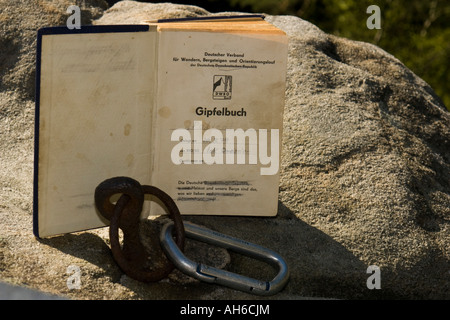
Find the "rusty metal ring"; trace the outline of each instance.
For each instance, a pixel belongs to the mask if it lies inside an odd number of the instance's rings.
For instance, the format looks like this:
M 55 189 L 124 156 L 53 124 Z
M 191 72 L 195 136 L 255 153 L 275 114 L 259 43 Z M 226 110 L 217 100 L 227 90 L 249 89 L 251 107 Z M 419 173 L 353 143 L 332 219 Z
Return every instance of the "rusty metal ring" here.
M 180 250 L 184 250 L 185 233 L 183 224 L 179 210 L 172 198 L 160 189 L 152 186 L 142 186 L 136 181 L 130 178 L 124 177 L 117 177 L 105 181 L 97 187 L 95 194 L 95 199 L 98 209 L 102 215 L 110 221 L 110 227 L 109 231 L 112 253 L 115 260 L 121 269 L 129 276 L 134 279 L 144 282 L 155 282 L 167 277 L 174 268 L 174 266 L 170 261 L 166 259 L 165 264 L 156 270 L 152 271 L 145 270 L 144 266 L 148 259 L 148 255 L 140 240 L 139 231 L 138 227 L 144 199 L 144 194 L 151 194 L 158 198 L 166 207 L 169 213 L 169 217 L 174 221 L 175 231 L 176 243 Z M 119 193 L 123 193 L 115 205 L 111 203 L 110 199 L 113 195 Z M 123 248 L 121 248 L 119 238 L 119 227 L 123 232 Z
M 121 216 L 120 227 L 125 226 L 138 224 L 144 201 L 144 195 L 140 183 L 133 179 L 126 177 L 115 177 L 104 181 L 98 185 L 95 191 L 95 199 L 96 207 L 104 218 L 110 221 L 112 219 L 114 212 L 116 206 L 111 202 L 111 198 L 115 195 L 120 194 L 128 195 L 131 201 L 127 206 L 126 211 Z

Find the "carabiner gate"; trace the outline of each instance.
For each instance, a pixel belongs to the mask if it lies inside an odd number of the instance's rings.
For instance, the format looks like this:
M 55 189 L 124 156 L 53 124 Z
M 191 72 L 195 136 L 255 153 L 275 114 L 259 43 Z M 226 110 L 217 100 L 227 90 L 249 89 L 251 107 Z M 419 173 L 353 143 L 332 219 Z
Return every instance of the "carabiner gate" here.
M 211 283 L 215 283 L 246 292 L 259 295 L 272 295 L 280 291 L 287 284 L 289 277 L 289 269 L 282 257 L 272 250 L 232 237 L 199 226 L 188 222 L 184 222 L 185 232 L 186 237 L 206 243 L 212 244 L 265 262 L 278 268 L 279 272 L 272 281 L 261 281 L 224 270 L 194 262 L 186 257 L 177 246 L 173 238 L 173 223 L 170 222 L 163 227 L 160 237 L 160 241 L 163 249 L 167 256 L 178 269 L 188 275 L 199 280 Z

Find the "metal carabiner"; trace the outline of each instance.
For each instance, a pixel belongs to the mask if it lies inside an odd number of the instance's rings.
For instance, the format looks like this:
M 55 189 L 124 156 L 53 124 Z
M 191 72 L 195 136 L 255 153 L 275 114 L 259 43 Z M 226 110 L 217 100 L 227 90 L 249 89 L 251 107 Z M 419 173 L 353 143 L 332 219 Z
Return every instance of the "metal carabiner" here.
M 205 282 L 218 284 L 246 292 L 259 295 L 272 295 L 280 291 L 287 284 L 289 277 L 289 269 L 282 257 L 272 250 L 232 237 L 199 226 L 188 222 L 184 222 L 185 232 L 186 237 L 206 243 L 212 244 L 265 262 L 279 268 L 279 272 L 272 281 L 261 281 L 224 270 L 197 263 L 187 258 L 176 245 L 173 238 L 173 222 L 165 224 L 161 232 L 160 241 L 163 249 L 166 255 L 179 270 L 192 277 Z

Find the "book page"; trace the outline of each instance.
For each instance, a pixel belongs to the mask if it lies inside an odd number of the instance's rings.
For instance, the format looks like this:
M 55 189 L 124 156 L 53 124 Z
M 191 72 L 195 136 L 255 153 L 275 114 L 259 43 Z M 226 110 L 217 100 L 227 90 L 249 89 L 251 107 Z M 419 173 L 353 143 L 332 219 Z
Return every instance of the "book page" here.
M 39 236 L 45 236 L 88 229 L 103 226 L 107 223 L 96 210 L 94 200 L 94 193 L 96 186 L 106 179 L 121 175 L 135 178 L 143 184 L 150 183 L 151 159 L 152 110 L 155 67 L 155 32 L 125 32 L 120 33 L 52 34 L 42 36 L 39 118 L 39 133 L 38 194 L 38 216 Z
M 195 31 L 165 30 L 163 26 L 159 34 L 158 87 L 157 107 L 155 111 L 155 157 L 152 182 L 173 197 L 183 214 L 276 216 L 278 203 L 279 172 L 287 54 L 287 37 L 281 32 L 258 33 L 254 29 L 249 33 L 245 33 L 245 29 L 230 33 L 222 32 L 201 32 L 198 26 Z

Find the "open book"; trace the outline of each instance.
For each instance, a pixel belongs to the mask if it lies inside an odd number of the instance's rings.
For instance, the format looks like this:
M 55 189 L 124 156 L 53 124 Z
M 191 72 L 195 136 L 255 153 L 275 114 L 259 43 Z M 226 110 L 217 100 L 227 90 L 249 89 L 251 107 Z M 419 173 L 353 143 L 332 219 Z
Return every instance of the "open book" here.
M 66 27 L 43 28 L 38 33 L 35 172 L 34 183 L 34 235 L 43 237 L 101 227 L 108 224 L 96 210 L 94 202 L 94 189 L 104 180 L 118 176 L 128 176 L 144 184 L 154 185 L 173 197 L 182 214 L 274 216 L 277 212 L 280 157 L 287 54 L 287 37 L 283 32 L 259 17 L 224 17 L 208 19 L 189 19 L 130 25 L 89 26 L 69 31 Z M 145 207 L 144 215 L 163 215 L 164 209 L 154 202 Z

